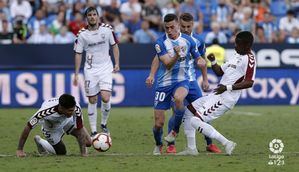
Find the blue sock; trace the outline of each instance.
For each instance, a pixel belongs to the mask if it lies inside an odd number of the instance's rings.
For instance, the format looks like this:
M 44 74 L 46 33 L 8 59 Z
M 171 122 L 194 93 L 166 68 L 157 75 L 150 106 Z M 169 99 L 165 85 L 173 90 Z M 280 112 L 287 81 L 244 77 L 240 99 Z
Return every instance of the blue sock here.
M 177 133 L 179 133 L 179 129 L 182 122 L 182 119 L 184 115 L 185 109 L 175 109 L 175 115 L 174 122 L 174 126 L 173 130 Z
M 204 136 L 207 144 L 208 145 L 212 144 L 212 139 L 206 136 Z
M 157 146 L 162 145 L 162 141 L 163 129 L 162 128 L 158 129 L 154 127 L 153 130 L 154 138 Z
M 169 134 L 174 127 L 175 114 L 174 114 L 169 118 L 168 125 L 168 132 Z M 169 145 L 173 145 L 176 143 L 174 142 L 168 142 L 168 147 Z

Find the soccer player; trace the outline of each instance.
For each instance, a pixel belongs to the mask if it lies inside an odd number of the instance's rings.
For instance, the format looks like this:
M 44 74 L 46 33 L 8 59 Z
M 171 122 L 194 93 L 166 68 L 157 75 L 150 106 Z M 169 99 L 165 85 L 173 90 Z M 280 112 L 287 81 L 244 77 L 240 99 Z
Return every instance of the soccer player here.
M 165 119 L 165 111 L 170 108 L 171 102 L 172 96 L 174 100 L 174 112 L 175 110 L 174 126 L 173 131 L 164 139 L 167 141 L 169 137 L 174 137 L 179 132 L 179 128 L 185 111 L 184 104 L 184 100 L 188 93 L 189 87 L 189 74 L 188 74 L 190 55 L 200 64 L 205 63 L 204 59 L 200 58 L 200 54 L 199 53 L 195 42 L 190 36 L 180 33 L 178 18 L 175 14 L 167 14 L 164 18 L 164 26 L 166 34 L 157 40 L 155 46 L 156 52 L 161 65 L 159 65 L 158 74 L 158 78 L 157 85 L 155 91 L 155 99 L 154 108 L 155 124 L 153 128 L 153 132 L 156 144 L 153 153 L 155 155 L 160 155 L 162 151 L 162 143 L 163 127 Z
M 75 75 L 73 83 L 74 85 L 78 85 L 78 76 L 82 58 L 83 51 L 86 51 L 86 58 L 84 68 L 85 87 L 85 91 L 89 101 L 88 106 L 88 114 L 91 131 L 92 136 L 97 133 L 97 111 L 98 93 L 101 97 L 101 110 L 102 114 L 101 123 L 101 128 L 103 132 L 109 133 L 107 126 L 107 122 L 109 115 L 111 107 L 110 101 L 112 88 L 112 72 L 117 72 L 120 70 L 119 63 L 119 49 L 117 44 L 118 42 L 113 31 L 111 26 L 103 23 L 99 24 L 99 15 L 97 10 L 93 7 L 88 7 L 85 12 L 85 16 L 87 19 L 88 27 L 82 29 L 78 33 L 74 48 L 75 54 Z M 112 48 L 115 61 L 114 69 L 109 53 L 110 44 Z
M 236 145 L 233 141 L 228 140 L 213 127 L 207 123 L 221 116 L 226 112 L 234 107 L 241 95 L 242 89 L 246 89 L 252 87 L 254 82 L 256 69 L 256 61 L 251 49 L 254 40 L 253 35 L 247 31 L 243 31 L 238 33 L 235 39 L 235 50 L 236 52 L 233 57 L 230 58 L 221 66 L 218 65 L 213 54 L 209 54 L 207 57 L 211 62 L 213 71 L 219 76 L 222 76 L 220 83 L 213 93 L 208 95 L 209 96 L 202 97 L 193 102 L 186 111 L 186 116 L 191 117 L 191 126 L 201 133 L 211 138 L 218 140 L 225 148 L 226 154 L 231 155 Z
M 70 134 L 76 137 L 80 148 L 81 156 L 87 156 L 87 151 L 86 147 L 91 147 L 91 139 L 86 129 L 83 125 L 82 111 L 81 110 L 80 105 L 76 102 L 74 97 L 68 94 L 63 94 L 58 98 L 54 98 L 47 100 L 43 103 L 41 107 L 30 119 L 24 129 L 19 139 L 18 147 L 16 153 L 17 157 L 25 157 L 26 155 L 23 149 L 26 141 L 32 129 L 40 123 L 42 126 L 42 131 L 46 139 L 42 139 L 39 135 L 34 136 L 34 140 L 40 154 L 47 154 L 66 155 L 66 148 L 62 140 L 63 134 Z

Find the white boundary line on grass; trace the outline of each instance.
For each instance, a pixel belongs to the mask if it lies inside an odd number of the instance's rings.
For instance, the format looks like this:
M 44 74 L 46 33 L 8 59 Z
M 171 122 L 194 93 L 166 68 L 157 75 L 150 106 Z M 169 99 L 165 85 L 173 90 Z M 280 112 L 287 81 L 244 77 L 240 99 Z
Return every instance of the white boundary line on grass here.
M 263 114 L 261 113 L 255 112 L 251 112 L 237 111 L 234 111 L 230 112 L 230 114 L 236 115 L 240 115 L 255 116 L 260 116 Z

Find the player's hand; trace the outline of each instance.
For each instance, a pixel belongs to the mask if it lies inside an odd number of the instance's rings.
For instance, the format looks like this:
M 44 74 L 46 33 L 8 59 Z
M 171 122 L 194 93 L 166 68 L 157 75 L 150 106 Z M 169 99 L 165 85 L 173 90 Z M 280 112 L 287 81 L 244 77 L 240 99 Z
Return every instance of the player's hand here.
M 115 65 L 113 71 L 113 73 L 119 72 L 120 70 L 120 69 L 119 65 Z
M 174 46 L 174 50 L 178 56 L 179 54 L 180 56 L 181 47 L 179 46 Z
M 146 82 L 145 82 L 147 86 L 147 87 L 151 88 L 154 83 L 154 77 L 150 75 L 150 77 L 149 75 L 146 79 Z
M 26 157 L 26 153 L 22 150 L 17 150 L 16 152 L 16 156 L 19 157 Z
M 215 61 L 215 57 L 213 53 L 210 53 L 207 57 L 208 60 L 212 62 Z
M 216 95 L 221 94 L 227 90 L 225 85 L 221 84 L 220 83 L 216 89 L 214 89 L 214 91 Z
M 202 68 L 206 68 L 206 63 L 205 59 L 201 58 L 198 58 L 197 62 L 197 66 L 202 69 Z
M 209 88 L 209 84 L 207 80 L 204 80 L 202 83 L 202 88 L 204 92 L 206 92 L 210 91 Z
M 79 79 L 78 74 L 75 74 L 73 82 L 73 85 L 76 86 L 78 85 L 78 77 Z

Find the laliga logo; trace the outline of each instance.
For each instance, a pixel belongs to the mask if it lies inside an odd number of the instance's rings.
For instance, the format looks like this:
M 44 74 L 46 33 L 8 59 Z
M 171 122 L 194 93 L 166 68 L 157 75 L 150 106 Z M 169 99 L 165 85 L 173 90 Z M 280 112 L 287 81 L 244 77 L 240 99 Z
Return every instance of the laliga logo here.
M 274 153 L 275 154 L 281 153 L 283 150 L 284 146 L 283 142 L 279 139 L 274 139 L 269 143 L 269 147 L 270 151 Z

